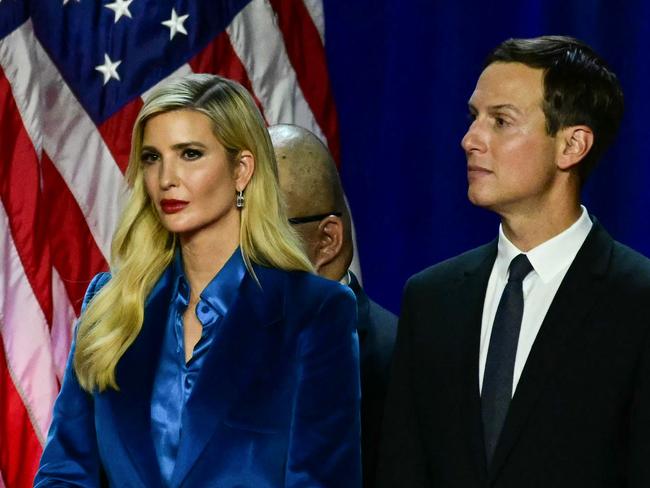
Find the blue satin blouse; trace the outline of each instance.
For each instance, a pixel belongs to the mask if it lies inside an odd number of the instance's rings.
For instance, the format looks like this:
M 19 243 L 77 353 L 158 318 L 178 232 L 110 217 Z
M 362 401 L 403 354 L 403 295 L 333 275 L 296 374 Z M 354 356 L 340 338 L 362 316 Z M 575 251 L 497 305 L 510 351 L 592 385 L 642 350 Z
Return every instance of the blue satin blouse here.
M 203 291 L 196 306 L 196 315 L 202 326 L 202 334 L 189 361 L 185 361 L 183 322 L 183 315 L 187 308 L 190 296 L 190 289 L 184 274 L 181 252 L 177 251 L 173 263 L 173 284 L 172 298 L 168 311 L 160 360 L 154 381 L 151 406 L 152 434 L 156 455 L 160 466 L 162 478 L 166 484 L 170 483 L 175 464 L 182 431 L 182 418 L 185 405 L 190 395 L 207 353 L 217 334 L 219 324 L 233 303 L 246 270 L 239 247 Z

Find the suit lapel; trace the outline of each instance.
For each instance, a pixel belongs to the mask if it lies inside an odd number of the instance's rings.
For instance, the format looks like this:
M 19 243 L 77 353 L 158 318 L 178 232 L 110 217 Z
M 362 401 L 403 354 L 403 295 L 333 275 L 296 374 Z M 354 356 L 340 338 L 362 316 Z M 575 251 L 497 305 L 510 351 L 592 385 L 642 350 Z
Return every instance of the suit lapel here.
M 368 332 L 369 318 L 369 299 L 361 287 L 356 276 L 350 270 L 350 282 L 349 286 L 354 292 L 357 302 L 357 312 L 358 316 L 357 321 L 357 331 L 359 335 L 359 341 L 361 345 L 364 342 Z
M 272 342 L 267 338 L 272 325 L 282 320 L 284 282 L 271 275 L 273 271 L 265 268 L 255 267 L 261 286 L 247 273 L 243 278 L 237 298 L 226 315 L 218 326 L 217 334 L 205 360 L 195 386 L 187 402 L 182 419 L 183 430 L 181 436 L 176 463 L 172 477 L 171 486 L 179 486 L 184 480 L 231 407 L 263 365 Z
M 481 416 L 480 395 L 478 378 L 479 366 L 479 353 L 483 306 L 487 285 L 496 256 L 497 248 L 497 239 L 480 249 L 475 258 L 464 270 L 455 295 L 455 302 L 450 304 L 449 310 L 454 310 L 454 319 L 462 335 L 461 339 L 462 351 L 461 379 L 462 383 L 461 393 L 462 397 L 460 402 L 463 418 L 463 425 L 466 430 L 466 436 L 480 479 L 484 479 L 486 474 L 486 465 Z
M 510 407 L 494 456 L 494 460 L 489 473 L 490 480 L 494 479 L 502 467 L 513 447 L 534 405 L 556 365 L 569 339 L 583 324 L 586 316 L 605 290 L 605 278 L 611 254 L 613 242 L 611 238 L 597 222 L 593 227 L 569 269 L 558 290 L 539 331 L 527 360 Z
M 142 479 L 144 486 L 159 486 L 161 482 L 158 465 L 151 436 L 151 405 L 152 389 L 160 353 L 172 288 L 171 267 L 168 267 L 154 287 L 146 302 L 143 326 L 138 336 L 119 361 L 116 370 L 116 375 L 119 391 L 107 390 L 106 395 L 115 413 L 116 422 L 124 445 L 130 456 L 132 462 Z

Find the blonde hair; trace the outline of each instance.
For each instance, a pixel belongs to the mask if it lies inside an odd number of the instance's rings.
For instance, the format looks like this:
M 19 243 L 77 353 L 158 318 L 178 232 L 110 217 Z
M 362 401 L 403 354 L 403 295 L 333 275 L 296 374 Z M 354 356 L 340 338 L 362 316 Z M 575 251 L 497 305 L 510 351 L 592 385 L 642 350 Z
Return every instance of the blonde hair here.
M 277 164 L 265 123 L 250 94 L 238 83 L 215 75 L 193 74 L 173 81 L 155 90 L 145 102 L 134 124 L 129 166 L 126 175 L 132 194 L 123 212 L 112 242 L 111 279 L 89 303 L 81 318 L 77 331 L 74 367 L 80 385 L 87 391 L 118 388 L 115 376 L 116 365 L 142 328 L 145 301 L 155 284 L 171 262 L 177 245 L 177 237 L 163 228 L 145 188 L 140 157 L 144 128 L 147 121 L 157 114 L 184 109 L 195 110 L 206 115 L 212 122 L 214 135 L 225 148 L 233 164 L 242 150 L 249 150 L 255 158 L 254 172 L 245 190 L 245 206 L 241 210 L 240 247 L 247 269 L 256 278 L 251 263 L 287 270 L 314 271 L 304 252 L 298 236 L 288 223 L 279 190 Z

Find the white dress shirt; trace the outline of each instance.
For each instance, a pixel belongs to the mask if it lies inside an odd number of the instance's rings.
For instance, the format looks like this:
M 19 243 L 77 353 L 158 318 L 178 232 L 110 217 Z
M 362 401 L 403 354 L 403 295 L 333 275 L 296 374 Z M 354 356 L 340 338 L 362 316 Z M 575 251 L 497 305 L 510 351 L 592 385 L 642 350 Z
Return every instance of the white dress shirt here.
M 536 337 L 548 310 L 559 287 L 570 266 L 591 229 L 593 225 L 584 206 L 582 206 L 582 213 L 578 220 L 563 232 L 525 253 L 534 268 L 523 281 L 524 308 L 513 374 L 513 395 Z M 513 258 L 522 252 L 507 239 L 500 225 L 499 232 L 497 255 L 488 283 L 484 303 L 481 330 L 479 364 L 479 383 L 481 390 L 493 324 L 501 296 L 507 282 L 509 265 Z
M 351 281 L 350 271 L 348 270 L 339 281 L 342 284 L 348 286 L 350 285 Z

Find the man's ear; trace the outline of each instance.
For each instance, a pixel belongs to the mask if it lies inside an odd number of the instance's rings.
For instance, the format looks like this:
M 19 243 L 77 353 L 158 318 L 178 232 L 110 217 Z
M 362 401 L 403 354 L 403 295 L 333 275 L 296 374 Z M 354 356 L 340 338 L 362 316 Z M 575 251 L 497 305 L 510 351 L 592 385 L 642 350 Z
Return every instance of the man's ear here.
M 568 170 L 576 166 L 586 156 L 593 145 L 594 139 L 593 132 L 590 127 L 583 125 L 578 125 L 565 128 L 559 131 L 557 139 L 559 143 L 558 147 L 557 164 L 560 169 L 564 170 Z
M 234 172 L 236 191 L 244 191 L 253 174 L 255 167 L 255 159 L 252 153 L 247 150 L 242 150 L 238 155 Z
M 332 262 L 340 254 L 343 244 L 343 224 L 341 218 L 333 215 L 331 215 L 319 222 L 317 233 L 317 238 L 314 261 L 314 266 L 319 275 L 322 268 Z

